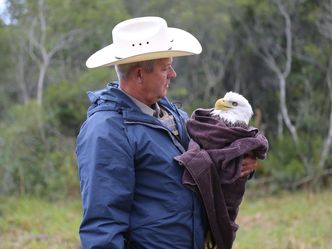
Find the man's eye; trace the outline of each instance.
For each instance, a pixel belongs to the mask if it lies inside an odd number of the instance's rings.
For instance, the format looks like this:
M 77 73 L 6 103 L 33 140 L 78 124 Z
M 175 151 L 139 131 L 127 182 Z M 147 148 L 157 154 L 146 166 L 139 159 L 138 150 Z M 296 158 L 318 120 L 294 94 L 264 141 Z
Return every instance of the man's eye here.
M 239 104 L 236 102 L 232 102 L 232 106 L 237 106 Z

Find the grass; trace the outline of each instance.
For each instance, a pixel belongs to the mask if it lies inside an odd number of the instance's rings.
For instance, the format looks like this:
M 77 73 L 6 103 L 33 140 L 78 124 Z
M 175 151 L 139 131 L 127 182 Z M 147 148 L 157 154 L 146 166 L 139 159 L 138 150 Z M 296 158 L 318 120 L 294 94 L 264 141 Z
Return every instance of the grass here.
M 76 249 L 80 248 L 78 233 L 78 228 L 80 221 L 81 209 L 79 200 L 70 200 L 52 203 L 38 199 L 22 198 L 2 198 L 0 201 L 0 248 L 5 249 Z
M 331 233 L 332 227 L 332 191 L 326 191 L 316 194 L 304 192 L 294 193 L 287 193 L 277 196 L 263 197 L 255 199 L 246 194 L 240 209 L 237 222 L 240 226 L 233 249 L 331 249 L 332 239 Z M 67 200 L 51 202 L 33 198 L 1 198 L 0 203 L 0 249 L 80 249 L 78 230 L 81 217 L 81 207 L 80 200 Z
M 234 246 L 234 249 L 325 249 L 331 249 L 332 239 L 331 235 L 332 225 L 332 204 L 331 191 L 326 191 L 316 194 L 306 192 L 292 193 L 285 193 L 279 196 L 262 198 L 257 200 L 251 200 L 246 196 L 240 208 L 237 222 L 240 226 Z

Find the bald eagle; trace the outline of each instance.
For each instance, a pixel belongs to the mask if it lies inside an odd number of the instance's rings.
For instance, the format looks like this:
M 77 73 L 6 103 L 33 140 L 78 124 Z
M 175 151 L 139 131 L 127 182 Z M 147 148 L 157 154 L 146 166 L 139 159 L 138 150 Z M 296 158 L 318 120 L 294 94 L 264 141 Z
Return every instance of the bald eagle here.
M 215 104 L 214 108 L 211 113 L 212 116 L 217 118 L 223 120 L 226 125 L 230 127 L 237 127 L 239 126 L 244 128 L 248 128 L 249 122 L 253 114 L 253 111 L 251 106 L 247 99 L 241 95 L 237 93 L 231 91 L 226 93 L 224 97 L 217 100 Z

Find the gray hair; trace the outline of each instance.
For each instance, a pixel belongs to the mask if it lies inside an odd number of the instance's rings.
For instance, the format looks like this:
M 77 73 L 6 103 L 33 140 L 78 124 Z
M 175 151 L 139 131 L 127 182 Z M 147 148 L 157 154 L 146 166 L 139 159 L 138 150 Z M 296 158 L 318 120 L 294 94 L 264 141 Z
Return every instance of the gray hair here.
M 135 68 L 140 67 L 141 67 L 148 72 L 152 72 L 154 70 L 154 66 L 157 61 L 161 59 L 153 59 L 155 60 L 142 61 L 124 64 L 115 65 L 115 70 L 117 74 L 119 80 L 127 80 L 130 72 Z

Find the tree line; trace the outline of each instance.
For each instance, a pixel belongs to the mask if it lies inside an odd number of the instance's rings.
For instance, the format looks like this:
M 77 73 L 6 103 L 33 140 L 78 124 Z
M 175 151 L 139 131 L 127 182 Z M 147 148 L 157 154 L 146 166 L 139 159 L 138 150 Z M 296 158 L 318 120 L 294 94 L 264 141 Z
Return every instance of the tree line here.
M 211 108 L 216 100 L 231 90 L 243 94 L 252 104 L 255 114 L 252 125 L 264 131 L 270 142 L 270 152 L 266 161 L 261 162 L 262 167 L 256 173 L 256 183 L 273 190 L 301 188 L 305 187 L 316 188 L 328 186 L 332 172 L 331 154 L 332 128 L 332 1 L 288 0 L 165 0 L 143 1 L 116 0 L 78 1 L 46 0 L 7 0 L 5 10 L 0 21 L 0 91 L 0 195 L 15 194 L 35 194 L 54 198 L 66 195 L 75 195 L 79 190 L 75 154 L 75 139 L 88 107 L 87 91 L 100 89 L 116 78 L 113 68 L 86 70 L 85 61 L 96 50 L 111 43 L 111 32 L 115 24 L 127 18 L 142 16 L 160 16 L 166 19 L 169 26 L 182 28 L 194 34 L 202 42 L 203 51 L 201 55 L 174 59 L 174 66 L 178 76 L 171 84 L 169 98 L 180 105 L 190 114 L 196 107 Z

